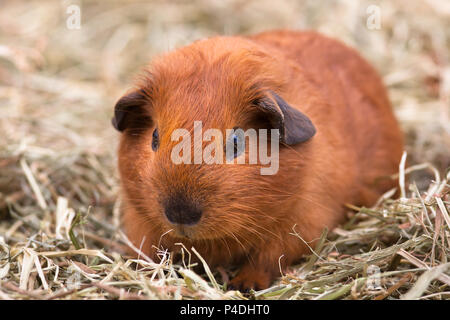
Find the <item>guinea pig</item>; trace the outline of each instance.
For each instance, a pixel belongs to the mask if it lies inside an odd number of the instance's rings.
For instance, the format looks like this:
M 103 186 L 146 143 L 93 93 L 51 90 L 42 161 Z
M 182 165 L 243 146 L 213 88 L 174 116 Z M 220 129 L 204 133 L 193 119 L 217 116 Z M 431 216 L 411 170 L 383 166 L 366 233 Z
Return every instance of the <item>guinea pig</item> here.
M 175 253 L 180 251 L 180 241 L 187 248 L 194 247 L 210 266 L 238 266 L 239 270 L 228 286 L 239 290 L 267 288 L 284 269 L 296 262 L 314 246 L 324 228 L 331 230 L 344 221 L 346 216 L 345 204 L 371 206 L 385 192 L 396 185 L 390 176 L 397 172 L 403 148 L 402 135 L 393 113 L 385 88 L 375 70 L 353 49 L 337 41 L 317 33 L 279 30 L 247 36 L 220 36 L 198 41 L 155 58 L 136 81 L 135 87 L 120 98 L 115 107 L 112 123 L 121 134 L 118 152 L 118 164 L 121 181 L 123 224 L 129 239 L 149 257 L 157 259 L 158 248 Z M 262 173 L 269 163 L 261 161 L 261 153 L 253 163 L 248 161 L 252 146 L 250 138 L 237 135 L 238 130 L 252 130 L 273 154 L 272 174 Z M 182 138 L 193 135 L 199 122 L 203 133 L 211 129 L 223 134 L 186 140 L 179 154 L 183 161 L 172 157 Z M 214 159 L 223 161 L 193 160 L 199 148 L 214 148 Z M 232 153 L 218 152 L 229 145 Z M 227 160 L 227 154 L 231 154 L 232 164 Z M 291 234 L 295 231 L 302 239 Z M 180 129 L 182 134 L 173 135 Z

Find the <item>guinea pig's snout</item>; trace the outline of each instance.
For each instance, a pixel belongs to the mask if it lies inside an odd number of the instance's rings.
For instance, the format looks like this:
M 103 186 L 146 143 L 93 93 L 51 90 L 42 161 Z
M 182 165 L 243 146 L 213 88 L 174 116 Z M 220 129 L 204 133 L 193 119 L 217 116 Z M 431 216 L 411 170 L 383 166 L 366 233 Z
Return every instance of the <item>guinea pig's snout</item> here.
M 174 224 L 189 225 L 194 225 L 198 223 L 202 215 L 202 211 L 198 205 L 182 196 L 172 196 L 166 200 L 164 204 L 164 212 L 167 218 L 170 222 Z

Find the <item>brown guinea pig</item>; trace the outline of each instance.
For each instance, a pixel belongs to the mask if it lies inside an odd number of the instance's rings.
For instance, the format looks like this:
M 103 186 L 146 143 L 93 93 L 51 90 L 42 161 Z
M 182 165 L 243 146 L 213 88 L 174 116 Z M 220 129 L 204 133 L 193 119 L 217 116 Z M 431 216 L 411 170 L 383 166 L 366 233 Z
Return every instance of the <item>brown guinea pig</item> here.
M 345 219 L 345 203 L 370 206 L 387 190 L 396 184 L 388 177 L 397 171 L 403 148 L 401 132 L 392 112 L 385 88 L 375 70 L 352 49 L 339 42 L 313 32 L 271 31 L 251 36 L 219 37 L 198 41 L 154 59 L 132 91 L 121 98 L 115 106 L 113 125 L 122 133 L 118 156 L 123 195 L 124 228 L 131 241 L 150 257 L 157 259 L 157 247 L 176 252 L 181 248 L 176 243 L 182 242 L 188 248 L 195 247 L 211 267 L 237 265 L 241 267 L 239 273 L 231 280 L 230 287 L 242 289 L 268 287 L 279 273 L 280 265 L 285 268 L 307 254 L 325 227 L 331 230 Z M 192 154 L 207 145 L 209 141 L 189 142 L 179 155 L 186 161 L 173 161 L 173 151 L 180 142 L 172 134 L 181 127 L 184 133 L 195 134 L 195 123 L 201 122 L 202 130 L 215 129 L 224 134 L 230 129 L 255 130 L 259 139 L 271 147 L 279 144 L 273 164 L 275 174 L 262 174 L 261 168 L 267 167 L 267 162 L 257 161 L 231 164 L 226 162 L 191 161 Z M 233 148 L 232 158 L 248 159 L 252 142 L 244 143 L 239 152 L 235 133 L 231 138 Z M 214 138 L 216 161 L 226 157 L 219 147 L 229 145 L 229 140 Z M 309 246 L 292 234 L 293 228 Z M 260 129 L 272 130 L 270 135 L 262 135 Z

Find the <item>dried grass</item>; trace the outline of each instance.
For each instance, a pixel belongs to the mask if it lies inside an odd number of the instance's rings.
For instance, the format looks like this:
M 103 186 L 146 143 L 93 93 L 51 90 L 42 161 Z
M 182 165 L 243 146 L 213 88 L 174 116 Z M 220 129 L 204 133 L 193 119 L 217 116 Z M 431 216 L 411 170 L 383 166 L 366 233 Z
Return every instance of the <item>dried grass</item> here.
M 444 171 L 450 165 L 450 9 L 447 0 L 377 1 L 381 9 L 381 30 L 369 30 L 365 25 L 369 1 L 279 1 L 275 7 L 272 1 L 197 1 L 106 2 L 82 1 L 82 26 L 80 30 L 68 30 L 65 23 L 67 7 L 72 1 L 3 1 L 0 15 L 0 299 L 382 299 L 447 299 L 450 295 L 450 198 L 449 173 Z M 118 180 L 115 168 L 115 152 L 117 137 L 109 122 L 114 102 L 127 87 L 136 71 L 148 62 L 154 54 L 215 34 L 248 33 L 282 27 L 315 29 L 338 38 L 359 49 L 380 71 L 388 87 L 395 111 L 407 136 L 408 166 L 401 166 L 397 177 L 402 183 L 401 198 L 394 199 L 387 193 L 374 208 L 358 208 L 349 204 L 349 222 L 328 234 L 324 233 L 314 253 L 292 268 L 272 287 L 247 296 L 235 291 L 228 291 L 221 285 L 233 271 L 221 269 L 199 277 L 187 260 L 196 251 L 185 247 L 186 264 L 173 264 L 170 255 L 162 250 L 159 264 L 142 255 L 137 259 L 126 256 L 123 249 L 130 244 L 120 230 L 117 191 Z M 293 228 L 292 236 L 299 236 Z

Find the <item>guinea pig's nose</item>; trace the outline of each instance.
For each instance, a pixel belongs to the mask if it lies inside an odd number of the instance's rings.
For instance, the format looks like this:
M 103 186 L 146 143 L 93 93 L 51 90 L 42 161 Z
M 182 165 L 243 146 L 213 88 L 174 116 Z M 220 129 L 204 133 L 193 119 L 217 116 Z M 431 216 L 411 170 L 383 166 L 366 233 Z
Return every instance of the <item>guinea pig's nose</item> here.
M 166 216 L 170 222 L 174 224 L 191 225 L 198 223 L 202 215 L 202 211 L 196 204 L 189 200 L 179 196 L 173 196 L 166 201 L 164 205 L 164 211 Z

